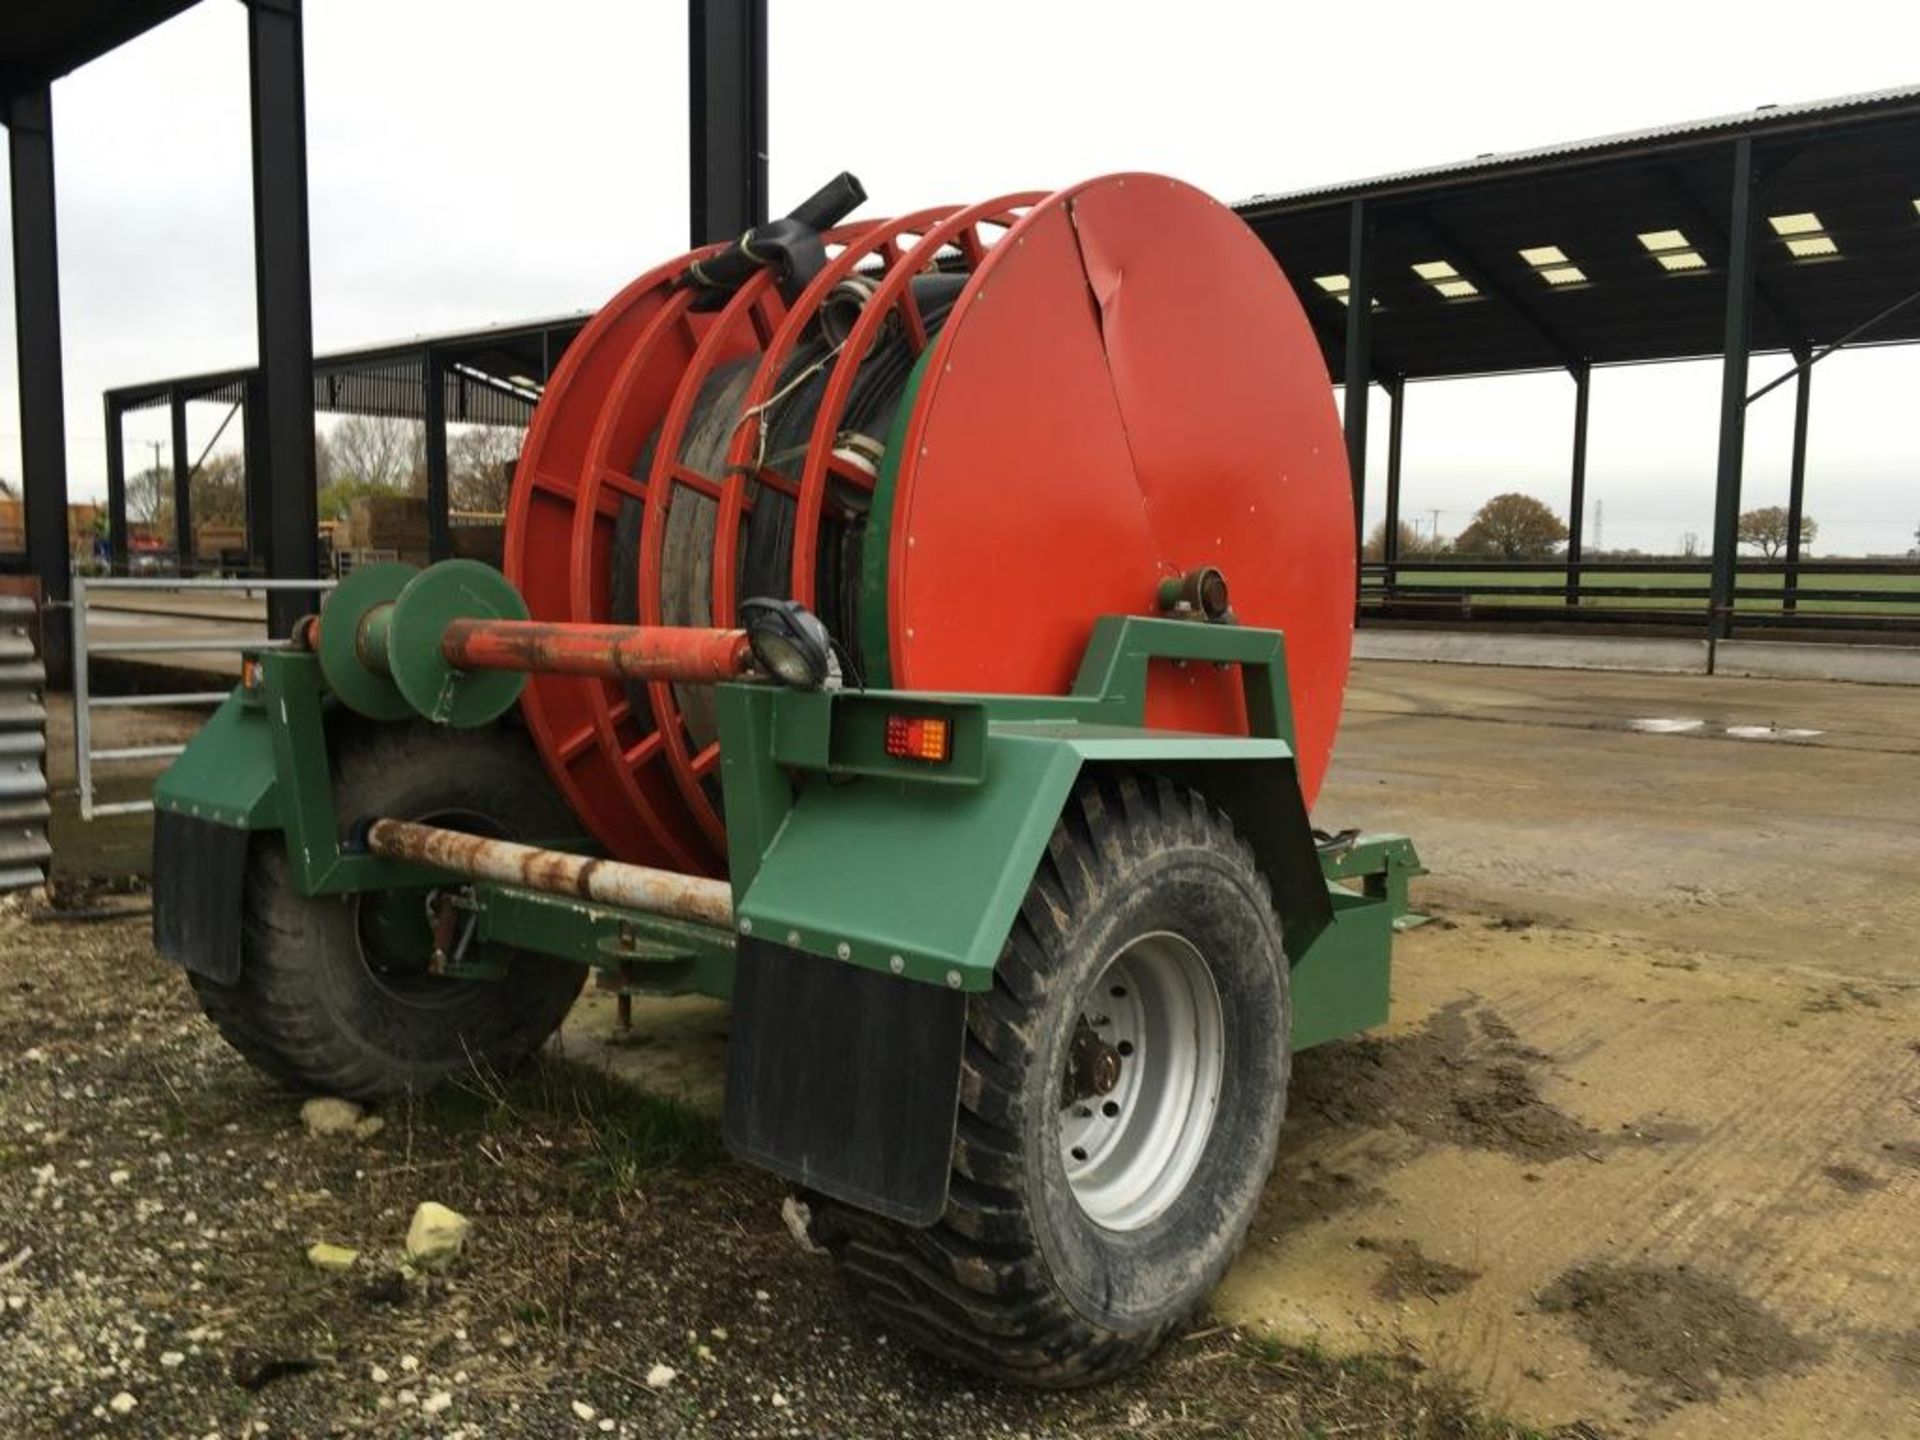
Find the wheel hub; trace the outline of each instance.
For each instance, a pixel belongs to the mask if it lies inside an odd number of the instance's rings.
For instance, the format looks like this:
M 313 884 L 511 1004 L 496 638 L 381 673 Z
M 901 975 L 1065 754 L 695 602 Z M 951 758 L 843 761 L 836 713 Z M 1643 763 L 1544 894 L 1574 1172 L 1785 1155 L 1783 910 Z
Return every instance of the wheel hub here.
M 1084 995 L 1063 1067 L 1060 1148 L 1069 1185 L 1082 1210 L 1100 1226 L 1121 1231 L 1142 1228 L 1164 1213 L 1184 1191 L 1203 1153 L 1214 1122 L 1224 1068 L 1224 1017 L 1218 993 L 1203 955 L 1183 937 L 1158 931 L 1130 942 L 1106 967 Z
M 1067 1104 L 1112 1093 L 1120 1081 L 1122 1058 L 1118 1050 L 1102 1041 L 1084 1014 L 1078 1023 L 1069 1054 L 1068 1078 L 1064 1100 Z

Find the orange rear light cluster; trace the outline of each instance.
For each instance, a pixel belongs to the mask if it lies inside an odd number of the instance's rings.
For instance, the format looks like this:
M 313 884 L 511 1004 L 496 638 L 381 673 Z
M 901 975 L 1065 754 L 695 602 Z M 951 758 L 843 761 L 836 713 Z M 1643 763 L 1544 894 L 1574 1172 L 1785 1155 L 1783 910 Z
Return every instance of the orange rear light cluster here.
M 884 745 L 885 753 L 891 757 L 933 763 L 945 763 L 951 759 L 951 721 L 945 717 L 889 715 L 886 722 Z

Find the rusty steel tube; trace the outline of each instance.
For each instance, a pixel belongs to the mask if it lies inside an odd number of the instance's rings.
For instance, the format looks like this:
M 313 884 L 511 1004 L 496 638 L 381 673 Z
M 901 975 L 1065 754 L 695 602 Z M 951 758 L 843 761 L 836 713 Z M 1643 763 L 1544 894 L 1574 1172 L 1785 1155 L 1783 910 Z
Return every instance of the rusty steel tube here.
M 727 882 L 607 859 L 589 857 L 385 817 L 373 822 L 366 833 L 367 849 L 380 857 L 426 865 L 469 877 L 730 929 L 732 925 L 731 888 Z
M 751 651 L 744 630 L 633 626 L 458 618 L 446 625 L 441 651 L 447 663 L 461 670 L 505 670 L 544 674 L 570 674 L 617 680 L 659 680 L 683 683 L 715 683 L 739 677 L 751 668 Z

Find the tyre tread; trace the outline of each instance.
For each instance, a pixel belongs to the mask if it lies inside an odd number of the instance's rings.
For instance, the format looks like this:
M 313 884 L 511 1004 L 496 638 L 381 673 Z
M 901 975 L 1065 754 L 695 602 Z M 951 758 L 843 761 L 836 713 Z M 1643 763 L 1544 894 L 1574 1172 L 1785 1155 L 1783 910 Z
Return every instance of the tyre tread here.
M 445 1074 L 426 1066 L 401 1066 L 341 1032 L 315 997 L 316 969 L 330 958 L 320 953 L 311 923 L 314 901 L 295 892 L 280 835 L 263 833 L 250 847 L 243 895 L 241 973 L 230 985 L 189 970 L 188 981 L 205 1015 L 237 1053 L 274 1080 L 293 1089 L 369 1101 L 428 1088 Z M 445 732 L 422 726 L 350 726 L 334 737 L 337 796 L 378 795 L 382 778 L 442 765 L 452 774 L 484 759 L 501 787 L 545 785 L 530 751 L 516 739 L 496 732 Z M 561 1022 L 584 981 L 584 972 L 554 965 L 554 983 L 541 985 L 535 1001 L 505 1014 L 474 1061 L 504 1067 L 534 1052 Z
M 1203 845 L 1225 855 L 1266 905 L 1272 904 L 1252 853 L 1225 818 L 1196 793 L 1156 775 L 1092 773 L 1067 804 L 1019 912 L 991 988 L 970 997 L 958 1114 L 946 1210 L 936 1225 L 919 1230 L 819 1197 L 812 1197 L 812 1236 L 834 1254 L 845 1282 L 863 1303 L 919 1347 L 954 1363 L 1020 1383 L 1057 1389 L 1094 1383 L 1137 1364 L 1189 1318 L 1173 1314 L 1143 1330 L 1118 1333 L 1089 1319 L 1071 1304 L 1051 1276 L 1023 1193 L 1022 1137 L 1015 1128 L 1020 1084 L 1034 1060 L 1032 1017 L 1048 998 L 1073 921 L 1130 862 L 1165 848 Z M 1245 1228 L 1230 1238 L 1237 1250 Z

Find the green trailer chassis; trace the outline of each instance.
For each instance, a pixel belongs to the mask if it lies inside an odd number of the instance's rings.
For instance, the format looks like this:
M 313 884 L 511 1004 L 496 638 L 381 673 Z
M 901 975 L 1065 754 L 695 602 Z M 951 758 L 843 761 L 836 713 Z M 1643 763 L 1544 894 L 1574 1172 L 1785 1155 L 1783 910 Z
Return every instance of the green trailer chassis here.
M 735 928 L 819 957 L 966 992 L 987 989 L 1014 915 L 1069 794 L 1088 766 L 1162 773 L 1206 794 L 1250 841 L 1271 886 L 1292 957 L 1293 1043 L 1297 1050 L 1383 1022 L 1387 1012 L 1391 930 L 1407 919 L 1407 879 L 1422 872 L 1409 839 L 1373 834 L 1322 847 L 1311 830 L 1295 773 L 1283 637 L 1275 632 L 1168 619 L 1109 617 L 1098 622 L 1072 690 L 1066 697 L 931 694 L 843 689 L 803 692 L 750 681 L 716 687 Z M 328 714 L 340 706 L 313 653 L 262 651 L 234 693 L 156 786 L 156 809 L 208 838 L 211 829 L 283 836 L 293 885 L 304 896 L 406 893 L 451 886 L 473 922 L 466 946 L 441 966 L 450 975 L 486 977 L 507 945 L 593 968 L 627 991 L 730 995 L 737 935 L 721 929 L 405 864 L 365 853 L 354 838 L 368 817 L 336 813 L 327 738 Z M 1156 732 L 1142 725 L 1150 664 L 1238 666 L 1252 734 L 1232 737 Z M 227 962 L 183 948 L 159 916 L 162 947 L 190 969 L 236 963 L 240 887 L 193 867 L 191 879 L 214 895 L 167 895 L 168 856 L 161 854 L 159 910 L 231 908 L 235 952 Z M 941 716 L 952 724 L 952 761 L 940 767 L 886 756 L 881 742 L 887 716 Z M 587 850 L 582 838 L 553 836 L 554 848 Z M 196 933 L 227 930 L 216 913 Z

